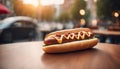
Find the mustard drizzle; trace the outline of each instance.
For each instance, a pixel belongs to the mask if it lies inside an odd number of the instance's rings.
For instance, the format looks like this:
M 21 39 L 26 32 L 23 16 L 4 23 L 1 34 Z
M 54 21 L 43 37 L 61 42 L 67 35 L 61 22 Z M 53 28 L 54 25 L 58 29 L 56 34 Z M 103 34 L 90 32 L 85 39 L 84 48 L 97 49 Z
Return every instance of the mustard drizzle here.
M 90 37 L 91 32 L 80 31 L 82 32 L 78 32 L 77 36 L 75 33 L 68 34 L 68 36 L 63 35 L 65 34 L 61 35 L 61 37 L 57 37 L 54 35 L 49 36 L 54 38 L 59 42 L 57 43 L 62 43 L 63 39 L 64 38 L 70 40 L 68 39 L 72 39 L 77 38 L 75 39 L 80 40 L 80 38 L 83 39 L 85 39 L 85 35 L 88 35 L 86 36 Z M 81 35 L 81 33 L 82 33 L 82 34 Z

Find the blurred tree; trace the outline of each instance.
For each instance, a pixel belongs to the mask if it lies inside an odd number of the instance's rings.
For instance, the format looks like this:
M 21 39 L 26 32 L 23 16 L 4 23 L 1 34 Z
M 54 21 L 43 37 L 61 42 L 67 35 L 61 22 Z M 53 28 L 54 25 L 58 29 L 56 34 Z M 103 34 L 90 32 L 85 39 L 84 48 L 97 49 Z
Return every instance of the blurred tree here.
M 115 16 L 113 16 L 114 12 L 116 12 L 116 11 L 120 14 L 120 0 L 113 0 L 115 1 L 111 0 L 103 0 L 105 1 L 101 0 L 98 0 L 97 3 L 97 12 L 98 18 L 102 18 L 106 20 L 110 20 L 108 19 L 113 20 L 111 19 Z M 118 17 L 120 20 L 120 16 Z
M 55 11 L 54 7 L 52 6 L 43 6 L 41 12 L 41 16 L 40 17 L 42 21 L 46 20 L 47 21 L 52 21 L 54 19 Z
M 71 10 L 71 15 L 72 19 L 78 21 L 82 18 L 86 18 L 84 17 L 86 16 L 80 15 L 79 11 L 82 9 L 84 9 L 86 13 L 86 2 L 83 0 L 76 0 L 74 4 L 73 5 L 72 9 Z
M 58 21 L 64 22 L 68 22 L 70 19 L 69 13 L 64 11 L 65 12 L 62 12 L 58 18 Z
M 12 0 L 13 5 L 13 9 L 16 14 L 16 15 L 21 16 L 27 16 L 39 19 L 39 20 L 44 21 L 44 20 L 49 21 L 53 20 L 54 16 L 54 12 L 55 12 L 54 8 L 51 6 L 44 6 L 38 5 L 40 6 L 36 7 L 31 4 L 24 4 L 22 0 Z
M 36 16 L 36 7 L 32 6 L 34 5 L 28 4 L 23 4 L 23 1 L 21 0 L 14 0 L 12 1 L 13 5 L 13 9 L 16 15 L 21 16 L 27 16 L 35 18 Z

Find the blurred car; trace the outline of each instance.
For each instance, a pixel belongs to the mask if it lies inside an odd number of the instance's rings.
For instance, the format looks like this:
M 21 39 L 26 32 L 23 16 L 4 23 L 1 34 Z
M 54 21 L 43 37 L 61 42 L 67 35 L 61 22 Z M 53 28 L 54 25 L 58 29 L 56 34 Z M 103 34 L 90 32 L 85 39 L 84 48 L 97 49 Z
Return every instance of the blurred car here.
M 0 35 L 0 44 L 3 43 L 10 43 L 23 40 L 29 40 L 27 41 L 35 40 L 37 33 L 36 29 L 37 27 L 37 20 L 29 17 L 23 16 L 17 16 L 13 17 L 9 17 L 5 19 L 0 22 L 0 32 L 1 30 Z

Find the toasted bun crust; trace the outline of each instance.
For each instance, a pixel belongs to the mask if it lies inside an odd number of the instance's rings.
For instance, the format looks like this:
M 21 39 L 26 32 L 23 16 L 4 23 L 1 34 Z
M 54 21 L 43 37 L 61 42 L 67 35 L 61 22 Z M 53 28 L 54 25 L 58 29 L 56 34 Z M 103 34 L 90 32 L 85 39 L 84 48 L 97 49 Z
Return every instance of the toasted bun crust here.
M 47 53 L 56 53 L 69 52 L 73 51 L 82 50 L 86 49 L 91 48 L 97 44 L 98 43 L 98 39 L 96 38 L 92 38 L 94 39 L 88 39 L 79 41 L 75 41 L 61 44 L 57 44 L 45 46 L 44 45 L 43 50 Z

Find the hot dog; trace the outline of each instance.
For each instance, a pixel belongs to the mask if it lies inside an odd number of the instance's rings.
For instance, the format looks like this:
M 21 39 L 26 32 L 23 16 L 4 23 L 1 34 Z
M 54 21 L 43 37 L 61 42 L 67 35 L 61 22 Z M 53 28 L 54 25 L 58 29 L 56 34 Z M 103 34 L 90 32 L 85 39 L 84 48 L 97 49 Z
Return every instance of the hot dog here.
M 46 53 L 55 53 L 68 52 L 80 50 L 91 48 L 97 44 L 98 43 L 98 39 L 94 37 L 94 33 L 88 28 L 77 28 L 75 29 L 70 29 L 64 30 L 53 32 L 49 34 L 45 37 L 44 42 L 45 46 L 44 44 L 43 49 Z

